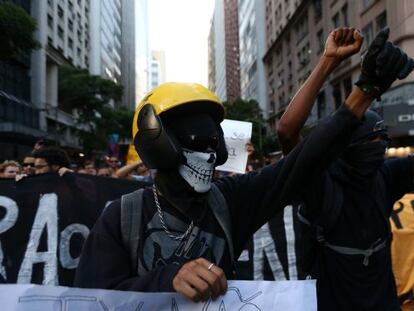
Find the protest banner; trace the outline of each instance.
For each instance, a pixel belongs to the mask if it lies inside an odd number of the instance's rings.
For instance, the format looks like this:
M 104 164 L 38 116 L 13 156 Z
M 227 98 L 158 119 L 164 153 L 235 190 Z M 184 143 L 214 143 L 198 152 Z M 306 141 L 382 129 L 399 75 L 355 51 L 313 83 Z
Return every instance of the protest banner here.
M 29 285 L 0 285 L 0 299 L 3 309 L 9 311 L 103 311 L 111 310 L 134 311 L 164 310 L 175 311 L 222 311 L 229 310 L 258 311 L 277 310 L 300 311 L 317 311 L 315 280 L 308 281 L 254 282 L 230 281 L 227 293 L 217 299 L 199 303 L 194 303 L 186 299 L 182 295 L 174 293 L 147 293 L 101 290 L 70 288 L 64 287 Z
M 102 211 L 109 202 L 145 184 L 116 179 L 77 174 L 69 174 L 62 177 L 52 174 L 46 174 L 26 178 L 18 182 L 11 180 L 0 180 L 0 283 L 29 283 L 71 286 L 82 246 L 90 230 Z M 287 207 L 284 212 L 277 215 L 260 229 L 246 246 L 236 265 L 237 278 L 247 280 L 298 280 L 297 265 L 301 258 L 297 255 L 300 244 L 298 240 L 296 207 Z
M 228 160 L 222 165 L 217 167 L 216 169 L 222 171 L 232 172 L 244 174 L 245 170 L 248 156 L 246 149 L 246 145 L 250 140 L 252 132 L 252 123 L 248 122 L 238 121 L 225 119 L 221 124 L 224 134 L 226 145 L 228 152 Z
M 144 183 L 78 174 L 69 173 L 60 178 L 57 174 L 46 174 L 39 176 L 28 177 L 18 182 L 11 180 L 0 180 L 0 283 L 31 283 L 53 285 L 64 285 L 71 286 L 83 243 L 88 235 L 90 230 L 102 211 L 109 202 L 118 198 L 123 194 L 133 191 L 145 185 Z

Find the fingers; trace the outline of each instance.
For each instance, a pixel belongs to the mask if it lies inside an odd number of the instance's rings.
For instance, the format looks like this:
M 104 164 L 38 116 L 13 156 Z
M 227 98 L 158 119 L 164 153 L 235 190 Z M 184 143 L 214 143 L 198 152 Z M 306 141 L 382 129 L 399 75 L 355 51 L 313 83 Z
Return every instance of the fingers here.
M 376 74 L 380 77 L 393 76 L 399 79 L 404 79 L 413 70 L 414 66 L 414 62 L 402 49 L 388 41 L 378 56 L 376 60 Z
M 413 71 L 414 67 L 414 60 L 411 58 L 407 56 L 408 58 L 407 62 L 404 67 L 403 67 L 398 75 L 399 80 L 400 79 L 404 79 L 405 78 Z
M 370 45 L 368 49 L 368 53 L 371 54 L 376 54 L 381 51 L 381 50 L 384 46 L 386 43 L 388 39 L 390 30 L 388 29 L 390 28 L 386 27 L 379 32 L 378 33 Z
M 358 29 L 354 30 L 353 33 L 354 45 L 358 50 L 359 51 L 363 43 L 364 39 L 364 38 Z
M 220 268 L 214 265 L 210 267 L 211 263 L 203 258 L 198 258 L 198 259 L 188 262 L 180 269 L 173 281 L 173 286 L 176 291 L 181 293 L 193 301 L 205 301 L 212 297 L 213 299 L 225 293 L 227 289 L 227 280 L 223 270 Z
M 211 270 L 211 271 L 217 275 L 219 281 L 221 286 L 220 287 L 221 291 L 219 295 L 225 294 L 227 290 L 227 279 L 223 270 L 219 267 L 215 265 L 214 265 Z
M 186 297 L 194 302 L 198 302 L 201 300 L 201 296 L 198 291 L 192 287 L 191 287 L 189 283 L 177 276 L 176 276 L 173 281 L 173 286 L 176 292 L 180 293 Z
M 345 30 L 344 37 L 345 38 L 343 43 L 346 44 L 352 44 L 354 41 L 354 33 L 355 29 L 353 28 L 348 28 Z

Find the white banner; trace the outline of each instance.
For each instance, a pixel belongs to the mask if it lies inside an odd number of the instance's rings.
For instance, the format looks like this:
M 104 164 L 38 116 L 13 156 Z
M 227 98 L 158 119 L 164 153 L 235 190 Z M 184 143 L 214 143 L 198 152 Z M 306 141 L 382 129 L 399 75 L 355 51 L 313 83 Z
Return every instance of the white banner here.
M 221 171 L 225 171 L 239 173 L 244 174 L 246 167 L 248 155 L 246 149 L 246 145 L 250 140 L 252 133 L 252 123 L 250 122 L 238 121 L 225 119 L 221 124 L 224 134 L 226 145 L 228 152 L 228 159 L 225 164 L 217 167 L 216 169 Z
M 128 311 L 158 311 L 162 310 L 175 311 L 227 311 L 232 310 L 255 311 L 280 310 L 287 311 L 317 311 L 315 280 L 306 281 L 230 281 L 227 294 L 213 301 L 212 300 L 202 303 L 194 303 L 175 293 L 148 293 L 87 289 L 33 285 L 0 285 L 0 292 L 1 310 L 10 311 L 107 311 L 111 310 Z

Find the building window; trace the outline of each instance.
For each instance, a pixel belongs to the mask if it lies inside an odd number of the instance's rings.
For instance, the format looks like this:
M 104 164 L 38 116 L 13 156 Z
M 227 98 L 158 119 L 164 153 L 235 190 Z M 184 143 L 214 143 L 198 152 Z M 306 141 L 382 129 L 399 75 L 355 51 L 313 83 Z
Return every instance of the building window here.
M 68 47 L 71 49 L 73 49 L 73 41 L 70 37 L 68 40 Z
M 314 14 L 315 20 L 316 22 L 320 20 L 322 16 L 322 0 L 314 0 Z
M 376 30 L 377 32 L 381 30 L 382 29 L 387 26 L 387 15 L 385 10 L 384 12 L 377 16 L 376 21 Z
M 48 22 L 48 26 L 53 29 L 53 17 L 52 16 L 48 14 L 47 18 Z
M 342 7 L 341 12 L 342 16 L 343 26 L 349 26 L 348 11 L 348 5 L 346 4 Z
M 362 33 L 364 37 L 364 49 L 367 49 L 371 42 L 372 42 L 373 38 L 373 28 L 372 23 L 367 24 L 362 30 Z
M 340 24 L 340 22 L 339 13 L 336 13 L 332 18 L 332 23 L 334 28 L 338 28 Z
M 318 54 L 320 54 L 324 49 L 325 44 L 325 40 L 323 30 L 322 28 L 317 34 L 318 50 Z
M 321 119 L 325 117 L 326 115 L 326 105 L 325 92 L 323 91 L 321 91 L 317 97 L 317 109 L 318 119 Z
M 73 21 L 70 19 L 68 19 L 68 27 L 70 31 L 73 31 Z
M 58 34 L 59 38 L 63 39 L 64 35 L 64 31 L 59 25 L 58 28 Z
M 305 15 L 296 27 L 296 31 L 297 39 L 298 42 L 302 40 L 308 33 L 308 19 L 307 15 Z
M 64 13 L 63 9 L 59 4 L 58 6 L 58 15 L 61 19 L 62 18 L 64 17 Z

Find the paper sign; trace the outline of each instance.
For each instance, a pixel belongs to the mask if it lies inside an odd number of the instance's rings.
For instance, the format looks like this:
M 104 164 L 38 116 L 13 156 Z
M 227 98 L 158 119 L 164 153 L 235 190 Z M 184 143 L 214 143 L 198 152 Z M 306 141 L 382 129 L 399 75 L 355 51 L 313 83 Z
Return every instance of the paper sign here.
M 210 300 L 202 303 L 194 303 L 186 299 L 182 295 L 175 293 L 148 293 L 86 289 L 33 285 L 0 285 L 0 293 L 1 309 L 9 311 L 105 311 L 113 310 L 132 311 L 166 310 L 171 311 L 219 311 L 226 310 L 261 311 L 274 310 L 297 311 L 317 311 L 315 280 L 306 281 L 281 281 L 277 282 L 263 281 L 236 281 L 230 282 L 226 295 L 219 297 L 214 301 Z
M 225 119 L 221 124 L 222 128 L 223 128 L 226 145 L 228 152 L 228 159 L 225 164 L 217 167 L 216 169 L 222 171 L 232 172 L 244 174 L 245 172 L 248 156 L 246 149 L 246 145 L 250 140 L 252 133 L 252 123 L 250 122 L 238 121 Z

